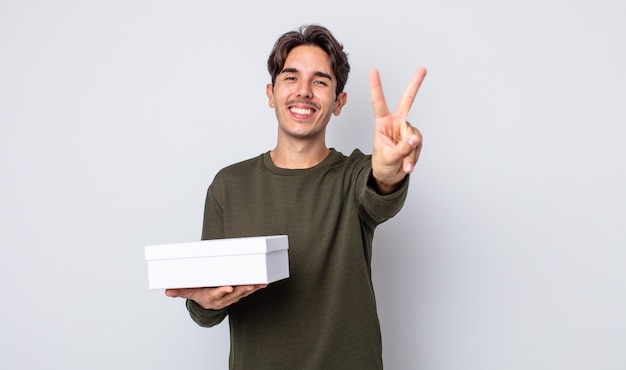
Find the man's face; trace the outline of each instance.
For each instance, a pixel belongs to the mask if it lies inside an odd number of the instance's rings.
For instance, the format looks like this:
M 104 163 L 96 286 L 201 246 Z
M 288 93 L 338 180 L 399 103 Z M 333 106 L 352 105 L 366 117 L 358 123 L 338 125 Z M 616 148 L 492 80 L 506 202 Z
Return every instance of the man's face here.
M 302 45 L 291 50 L 286 59 L 283 70 L 276 77 L 274 85 L 268 84 L 266 90 L 270 107 L 274 108 L 278 120 L 280 133 L 299 138 L 324 138 L 325 129 L 332 114 L 338 115 L 346 101 L 346 95 L 343 91 L 337 98 L 335 94 L 337 82 L 331 66 L 330 58 L 321 48 L 310 45 Z

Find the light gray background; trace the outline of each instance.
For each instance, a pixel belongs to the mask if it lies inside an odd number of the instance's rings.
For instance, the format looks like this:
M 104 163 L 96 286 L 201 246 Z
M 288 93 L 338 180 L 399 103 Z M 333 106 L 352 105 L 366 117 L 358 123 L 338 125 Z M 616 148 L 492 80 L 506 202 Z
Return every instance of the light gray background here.
M 320 23 L 332 29 L 348 50 L 353 69 L 347 88 L 349 101 L 341 116 L 330 122 L 329 144 L 348 154 L 354 147 L 371 152 L 372 118 L 366 70 L 379 67 L 389 104 L 394 108 L 415 67 L 423 64 L 430 71 L 409 118 L 424 134 L 424 147 L 404 210 L 377 231 L 373 270 L 383 334 L 385 363 L 389 369 L 463 370 L 540 369 L 626 369 L 626 231 L 626 147 L 626 28 L 624 5 L 619 0 L 569 1 L 359 1 L 350 5 L 336 1 L 295 2 L 123 1 L 0 1 L 0 369 L 225 369 L 228 355 L 227 325 L 205 330 L 191 323 L 182 302 L 148 290 L 143 245 L 199 239 L 205 190 L 218 168 L 273 148 L 277 124 L 264 96 L 267 55 L 277 36 L 304 23 Z

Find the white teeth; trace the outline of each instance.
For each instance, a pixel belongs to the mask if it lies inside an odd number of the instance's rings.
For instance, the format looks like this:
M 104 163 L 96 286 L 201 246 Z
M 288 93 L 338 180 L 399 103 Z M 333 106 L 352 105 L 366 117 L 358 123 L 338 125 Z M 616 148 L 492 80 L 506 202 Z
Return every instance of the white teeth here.
M 305 115 L 312 114 L 313 110 L 312 109 L 308 109 L 292 107 L 290 110 L 295 113 Z

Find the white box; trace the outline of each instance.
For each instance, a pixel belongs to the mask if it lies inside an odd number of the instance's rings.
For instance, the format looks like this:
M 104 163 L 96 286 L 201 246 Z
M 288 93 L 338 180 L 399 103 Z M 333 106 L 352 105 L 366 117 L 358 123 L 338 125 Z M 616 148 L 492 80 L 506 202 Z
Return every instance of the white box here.
M 145 246 L 145 257 L 148 267 L 149 289 L 211 287 L 231 285 L 266 284 L 289 277 L 288 250 L 288 240 L 287 235 L 219 239 L 170 244 L 153 245 Z

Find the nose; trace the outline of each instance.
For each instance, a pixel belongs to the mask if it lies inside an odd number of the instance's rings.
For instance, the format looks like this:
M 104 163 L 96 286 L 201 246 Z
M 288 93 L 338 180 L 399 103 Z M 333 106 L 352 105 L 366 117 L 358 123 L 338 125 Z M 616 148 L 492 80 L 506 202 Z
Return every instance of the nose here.
M 308 82 L 304 81 L 298 85 L 297 94 L 298 98 L 312 98 L 312 91 L 311 87 Z

